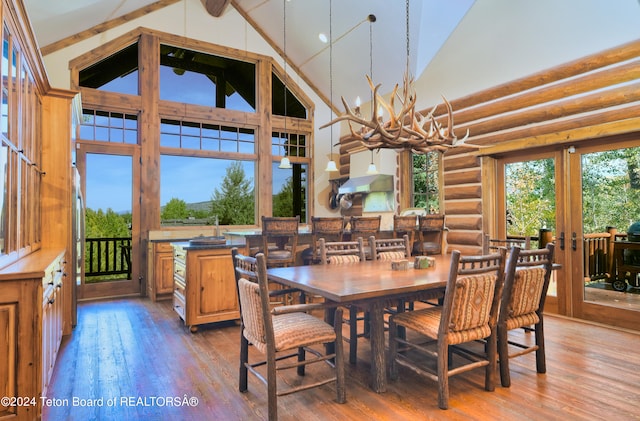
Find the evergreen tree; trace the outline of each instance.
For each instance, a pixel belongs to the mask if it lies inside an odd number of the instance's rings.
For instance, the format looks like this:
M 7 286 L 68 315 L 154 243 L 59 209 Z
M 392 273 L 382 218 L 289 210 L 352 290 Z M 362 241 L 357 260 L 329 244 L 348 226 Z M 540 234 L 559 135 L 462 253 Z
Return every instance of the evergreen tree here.
M 161 214 L 161 218 L 163 221 L 170 220 L 181 220 L 185 219 L 190 215 L 187 209 L 187 205 L 185 201 L 177 198 L 172 198 L 164 207 Z
M 247 178 L 240 162 L 233 162 L 226 170 L 226 174 L 221 184 L 220 189 L 216 188 L 213 194 L 211 207 L 213 215 L 217 215 L 221 225 L 247 225 L 254 224 L 255 203 L 252 185 L 252 180 Z

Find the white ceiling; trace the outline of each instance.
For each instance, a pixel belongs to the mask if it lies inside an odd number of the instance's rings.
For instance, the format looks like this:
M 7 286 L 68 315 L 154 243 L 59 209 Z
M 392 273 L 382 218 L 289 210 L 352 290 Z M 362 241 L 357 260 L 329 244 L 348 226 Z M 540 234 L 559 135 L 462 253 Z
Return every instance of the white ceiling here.
M 470 0 L 413 0 L 410 4 L 410 72 L 417 80 L 422 74 L 438 86 L 447 85 L 447 96 L 451 99 L 480 87 L 489 87 L 605 49 L 640 37 L 640 0 Z M 370 91 L 364 75 L 373 73 L 374 82 L 382 84 L 381 93 L 389 93 L 395 84 L 402 81 L 406 66 L 407 46 L 405 0 L 232 0 L 224 13 L 232 13 L 235 6 L 249 16 L 278 48 L 283 49 L 285 36 L 283 7 L 286 3 L 286 56 L 326 98 L 332 97 L 334 105 L 341 109 L 340 95 L 352 103 L 357 95 L 365 102 L 369 100 Z M 104 22 L 157 2 L 149 0 L 23 0 L 40 46 L 43 47 Z M 330 22 L 334 41 L 332 51 L 332 72 L 330 66 L 329 47 L 318 40 L 319 32 L 329 33 Z M 184 0 L 192 8 L 199 8 L 206 13 L 201 0 Z M 373 13 L 377 19 L 371 26 L 373 43 L 369 43 L 370 25 L 366 17 Z M 425 84 L 418 84 L 422 94 Z
M 402 81 L 407 62 L 406 1 L 395 0 L 236 0 L 227 9 L 236 6 L 250 16 L 273 43 L 286 52 L 288 61 L 294 65 L 328 98 L 333 97 L 333 103 L 338 105 L 342 94 L 352 103 L 356 96 L 362 96 L 363 103 L 369 100 L 370 91 L 364 75 L 372 73 L 375 83 L 381 83 L 381 93 L 390 93 L 395 83 Z M 41 48 L 99 24 L 134 11 L 142 7 L 155 3 L 155 0 L 118 0 L 24 0 L 31 21 Z M 409 39 L 411 74 L 417 78 L 442 45 L 475 0 L 416 0 L 410 2 Z M 322 43 L 318 36 L 321 32 L 334 38 L 333 47 Z M 371 14 L 375 15 L 376 23 L 369 23 L 367 17 Z M 203 7 L 200 0 L 185 0 Z M 286 44 L 284 26 L 286 17 Z M 286 3 L 286 16 L 282 12 Z M 333 96 L 330 88 L 333 82 Z

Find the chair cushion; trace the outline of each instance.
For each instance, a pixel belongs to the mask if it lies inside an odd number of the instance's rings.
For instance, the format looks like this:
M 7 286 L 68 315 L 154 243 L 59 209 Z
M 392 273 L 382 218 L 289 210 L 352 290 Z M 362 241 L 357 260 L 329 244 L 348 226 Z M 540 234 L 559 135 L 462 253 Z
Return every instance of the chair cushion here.
M 306 313 L 290 313 L 273 316 L 273 323 L 276 351 L 281 351 L 314 344 L 320 344 L 335 341 L 336 335 L 333 327 L 322 320 L 316 317 Z
M 418 310 L 402 312 L 391 316 L 397 325 L 408 328 L 431 338 L 437 338 L 442 310 L 442 307 L 430 307 Z
M 264 343 L 266 340 L 266 333 L 264 327 L 264 321 L 261 306 L 261 301 L 258 283 L 242 278 L 238 282 L 238 290 L 244 328 L 243 335 L 252 343 Z
M 355 263 L 359 263 L 361 258 L 357 255 L 335 255 L 333 256 L 329 256 L 328 259 L 329 264 L 336 264 Z
M 384 261 L 391 261 L 395 260 L 406 259 L 406 253 L 401 251 L 390 251 L 388 252 L 382 252 L 378 253 L 378 256 L 379 260 Z
M 483 338 L 489 336 L 491 330 L 489 323 L 491 310 L 495 288 L 496 278 L 496 274 L 479 274 L 458 278 L 456 281 L 456 287 L 453 299 L 451 321 L 450 319 L 449 331 L 451 336 L 450 343 L 460 343 Z
M 516 270 L 508 313 L 508 318 L 521 316 L 535 312 L 539 307 L 542 291 L 544 285 L 545 269 L 541 267 L 535 267 Z

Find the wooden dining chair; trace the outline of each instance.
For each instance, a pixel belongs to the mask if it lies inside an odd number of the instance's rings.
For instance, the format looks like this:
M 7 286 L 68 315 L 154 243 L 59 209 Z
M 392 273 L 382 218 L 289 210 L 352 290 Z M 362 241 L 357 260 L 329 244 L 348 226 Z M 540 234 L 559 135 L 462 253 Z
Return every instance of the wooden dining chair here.
M 296 258 L 298 239 L 299 217 L 270 217 L 262 216 L 262 249 L 260 250 L 265 256 L 266 262 L 268 267 L 275 267 L 290 266 L 295 264 Z
M 315 264 L 320 263 L 320 259 L 318 241 L 321 237 L 328 241 L 333 241 L 340 242 L 344 240 L 345 220 L 343 217 L 311 217 L 311 247 L 304 250 L 302 254 L 303 262 L 306 264 Z
M 394 238 L 401 238 L 405 235 L 408 235 L 411 246 L 415 243 L 415 237 L 417 226 L 417 215 L 413 214 L 411 215 L 394 215 L 393 226 L 393 234 Z
M 379 235 L 381 223 L 381 215 L 376 216 L 352 216 L 350 219 L 350 229 L 351 241 L 355 240 L 359 237 L 362 237 L 364 241 L 365 252 L 366 258 L 371 259 L 371 247 L 368 243 L 368 239 L 372 235 L 377 238 Z
M 531 238 L 528 236 L 520 238 L 516 238 L 510 237 L 503 239 L 487 238 L 487 244 L 488 246 L 487 251 L 490 253 L 494 252 L 501 247 L 506 247 L 504 248 L 510 249 L 513 247 L 517 247 L 521 250 L 529 250 L 531 247 Z
M 449 393 L 449 377 L 479 367 L 485 367 L 485 389 L 492 392 L 495 388 L 495 380 L 497 360 L 497 322 L 498 312 L 505 274 L 506 249 L 502 249 L 497 253 L 489 255 L 461 257 L 460 252 L 456 250 L 452 251 L 450 271 L 446 287 L 443 305 L 399 313 L 391 316 L 389 322 L 389 345 L 390 377 L 393 381 L 398 378 L 398 365 L 403 366 L 438 383 L 438 406 L 442 409 L 448 409 Z M 487 341 L 481 352 L 470 353 L 457 345 L 483 339 Z M 407 350 L 437 358 L 437 368 L 434 370 L 431 364 L 425 363 Z M 399 327 L 419 334 L 417 339 L 404 339 Z M 457 358 L 453 359 L 455 354 L 466 358 L 462 362 Z
M 363 239 L 359 236 L 356 241 L 342 242 L 326 242 L 324 238 L 319 239 L 320 257 L 321 264 L 332 264 L 336 265 L 365 262 L 366 258 L 364 252 Z M 358 332 L 358 322 L 365 320 L 364 316 L 358 317 L 359 310 L 357 306 L 353 305 L 348 306 L 349 314 L 349 318 L 343 321 L 349 325 L 349 337 L 345 338 L 349 345 L 349 361 L 352 365 L 357 362 L 357 339 L 365 335 L 366 331 L 360 334 Z
M 546 365 L 543 322 L 543 315 L 545 300 L 550 281 L 553 264 L 554 244 L 549 242 L 544 249 L 524 250 L 514 247 L 517 260 L 514 276 L 506 278 L 502 297 L 500 314 L 498 320 L 498 348 L 501 382 L 502 386 L 510 387 L 509 359 L 533 352 L 536 352 L 536 368 L 538 373 L 546 373 Z M 533 329 L 536 341 L 532 344 L 509 338 L 509 330 L 525 328 L 525 336 Z
M 443 253 L 443 238 L 445 215 L 443 214 L 430 214 L 426 215 L 418 215 L 418 237 L 416 241 L 413 245 L 413 255 L 435 255 Z
M 268 420 L 277 420 L 277 401 L 278 397 L 335 382 L 337 403 L 345 403 L 346 398 L 342 338 L 342 308 L 322 303 L 272 307 L 269 297 L 273 294 L 268 285 L 266 261 L 264 254 L 260 253 L 254 257 L 243 256 L 234 248 L 232 254 L 235 269 L 241 316 L 241 335 L 239 391 L 245 393 L 248 389 L 248 372 L 252 373 L 267 386 Z M 306 366 L 321 362 L 328 364 L 334 370 L 331 374 L 315 381 L 307 383 L 300 381 L 282 390 L 278 388 L 277 371 L 296 368 L 299 376 L 304 376 Z M 314 310 L 326 310 L 335 308 L 335 322 L 332 326 L 306 312 Z M 253 345 L 266 359 L 249 362 L 249 345 Z M 335 345 L 335 353 L 325 354 L 313 346 L 331 344 Z M 256 368 L 266 366 L 266 378 Z M 312 358 L 307 358 L 307 353 L 312 354 Z M 294 357 L 297 362 L 290 362 Z
M 382 239 L 377 239 L 373 236 L 369 237 L 369 242 L 372 246 L 372 260 L 391 261 L 404 259 L 408 259 L 411 255 L 411 247 L 409 237 L 406 233 L 402 238 Z

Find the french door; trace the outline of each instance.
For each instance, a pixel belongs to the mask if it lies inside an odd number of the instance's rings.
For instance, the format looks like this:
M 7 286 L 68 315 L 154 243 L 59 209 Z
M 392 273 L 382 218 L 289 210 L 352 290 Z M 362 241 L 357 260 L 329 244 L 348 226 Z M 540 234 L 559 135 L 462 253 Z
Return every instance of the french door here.
M 595 142 L 570 149 L 568 156 L 570 195 L 572 214 L 570 231 L 571 247 L 571 268 L 573 313 L 576 317 L 637 330 L 640 317 L 640 290 L 636 271 L 616 270 L 614 250 L 611 246 L 605 250 L 591 244 L 601 236 L 613 242 L 616 231 L 625 234 L 632 224 L 640 220 L 640 138 L 636 135 Z M 637 262 L 640 272 L 640 251 L 624 251 L 624 262 Z M 616 279 L 624 282 L 612 288 Z
M 562 153 L 556 151 L 536 154 L 516 155 L 499 159 L 497 163 L 497 179 L 499 187 L 496 192 L 496 210 L 495 217 L 496 223 L 495 238 L 505 238 L 512 236 L 540 238 L 544 241 L 556 239 L 556 246 L 554 261 L 560 265 L 553 273 L 545 305 L 547 311 L 565 313 L 568 291 L 563 281 L 566 277 L 565 252 L 562 242 L 557 240 L 563 236 L 565 224 L 565 202 L 563 198 L 564 187 L 562 182 L 564 171 Z M 539 247 L 539 241 L 534 240 L 530 247 Z
M 85 252 L 83 277 L 77 291 L 78 299 L 88 299 L 139 294 L 141 290 L 140 281 L 140 266 L 137 261 L 141 244 L 139 236 L 139 186 L 139 164 L 138 149 L 125 145 L 108 145 L 80 144 L 77 153 L 77 166 L 81 175 L 83 195 L 85 199 Z

